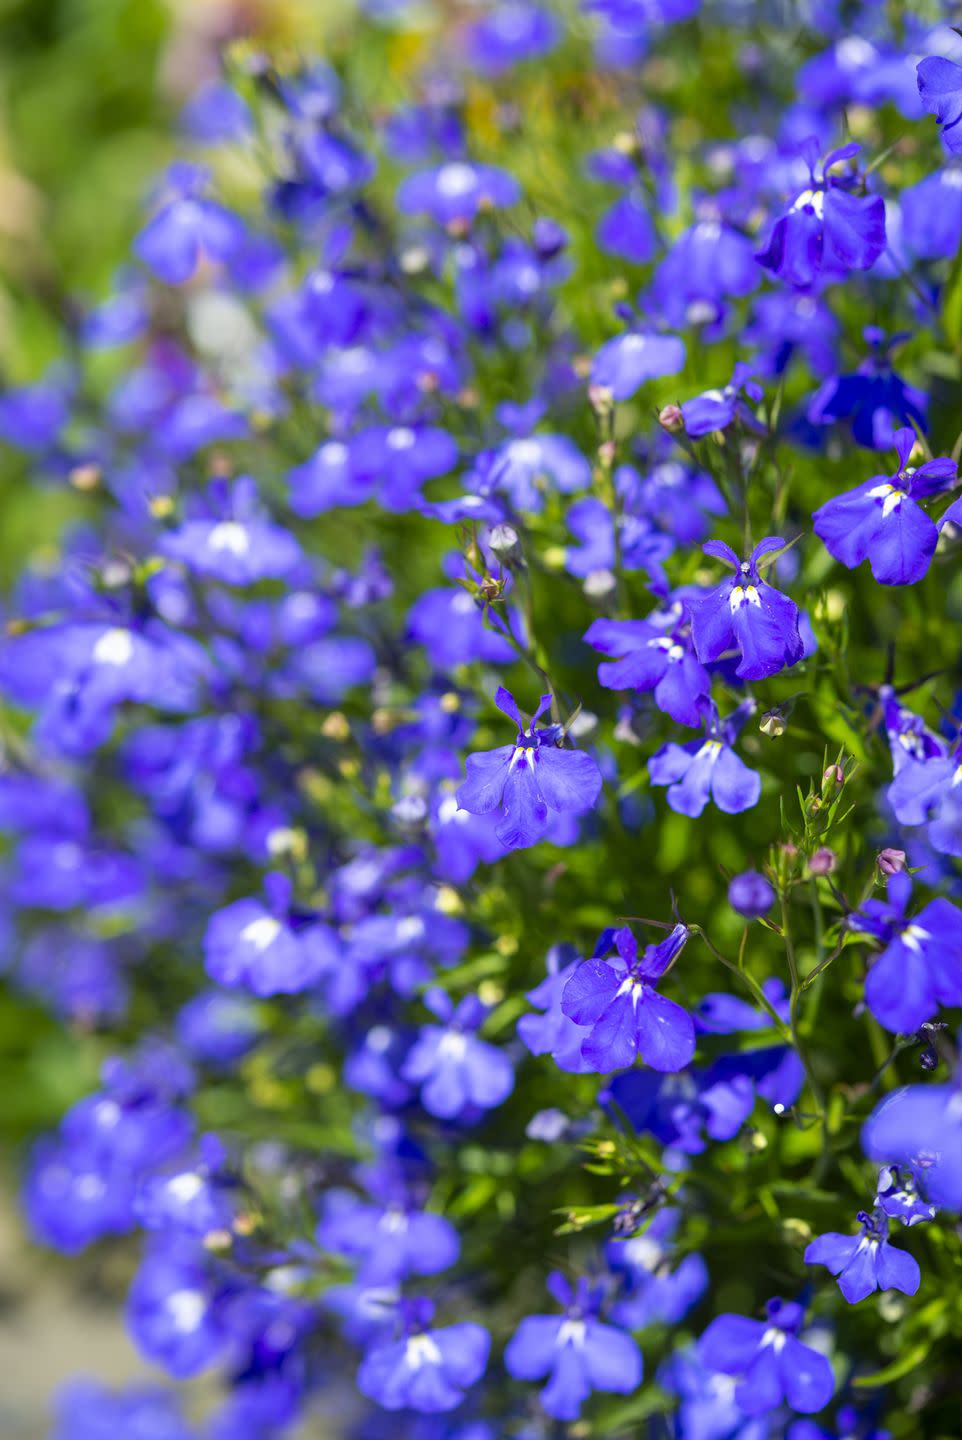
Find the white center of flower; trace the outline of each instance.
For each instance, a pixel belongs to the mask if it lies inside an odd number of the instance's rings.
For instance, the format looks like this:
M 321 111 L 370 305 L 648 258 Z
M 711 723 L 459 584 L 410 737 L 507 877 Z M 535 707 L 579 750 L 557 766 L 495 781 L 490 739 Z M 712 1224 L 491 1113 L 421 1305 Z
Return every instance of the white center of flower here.
M 127 666 L 133 655 L 134 648 L 132 636 L 129 631 L 121 628 L 115 628 L 105 632 L 97 641 L 92 652 L 95 663 L 119 667 Z
M 757 588 L 753 585 L 744 586 L 736 585 L 731 592 L 729 601 L 731 613 L 734 613 L 744 605 L 749 604 L 761 608 L 761 601 Z
M 410 1337 L 407 1342 L 405 1353 L 405 1361 L 410 1369 L 417 1370 L 425 1364 L 440 1365 L 442 1361 L 441 1353 L 435 1341 L 428 1334 L 418 1334 Z
M 338 441 L 331 441 L 324 444 L 318 453 L 318 459 L 324 466 L 338 467 L 344 464 L 348 457 L 348 450 L 346 445 Z
M 438 192 L 445 198 L 452 199 L 467 195 L 477 187 L 477 174 L 472 166 L 459 162 L 454 162 L 443 166 L 438 173 L 436 181 Z
M 763 1348 L 769 1346 L 773 1347 L 776 1355 L 781 1351 L 785 1344 L 787 1339 L 786 1333 L 777 1327 L 773 1326 L 767 1329 L 762 1337 L 761 1346 Z
M 647 1235 L 633 1237 L 624 1243 L 624 1255 L 631 1266 L 653 1273 L 660 1262 L 664 1253 L 658 1242 Z
M 240 941 L 253 945 L 259 951 L 266 950 L 276 939 L 282 928 L 278 920 L 270 916 L 263 916 L 251 922 L 240 932 Z
M 716 740 L 709 740 L 703 743 L 696 754 L 695 759 L 708 759 L 714 762 L 722 749 L 722 743 Z
M 467 1040 L 464 1034 L 453 1030 L 447 1030 L 441 1040 L 438 1053 L 440 1058 L 459 1063 L 465 1057 L 467 1046 Z
M 807 189 L 798 196 L 791 208 L 793 213 L 805 209 L 811 209 L 818 219 L 822 219 L 824 208 L 824 191 Z
M 473 597 L 465 591 L 458 591 L 451 600 L 450 607 L 453 613 L 461 615 L 474 611 L 476 607 Z
M 200 1176 L 193 1172 L 185 1172 L 174 1176 L 168 1181 L 166 1187 L 172 1198 L 179 1203 L 186 1204 L 196 1198 L 203 1191 L 204 1183 Z
M 868 498 L 882 500 L 882 519 L 888 518 L 893 512 L 897 511 L 905 497 L 904 493 L 887 482 L 871 489 L 868 493 Z
M 165 1307 L 178 1331 L 188 1333 L 198 1329 L 203 1320 L 206 1309 L 206 1298 L 202 1292 L 192 1289 L 181 1289 L 170 1294 L 165 1303 Z
M 904 945 L 916 954 L 921 954 L 921 943 L 931 938 L 930 932 L 915 924 L 909 924 L 901 933 L 901 938 Z
M 539 443 L 533 439 L 526 439 L 513 442 L 508 448 L 508 460 L 523 466 L 538 465 L 542 459 L 542 452 Z
M 396 936 L 399 941 L 405 943 L 419 939 L 424 935 L 425 926 L 423 919 L 417 916 L 408 916 L 399 921 L 396 928 Z
M 564 1320 L 559 1329 L 555 1344 L 559 1347 L 569 1344 L 576 1347 L 581 1347 L 585 1344 L 586 1332 L 586 1326 L 584 1320 L 568 1318 Z
M 616 993 L 616 998 L 626 994 L 630 995 L 633 1008 L 637 1008 L 643 992 L 643 983 L 630 975 L 623 980 Z
M 415 432 L 407 427 L 395 427 L 390 430 L 386 438 L 386 442 L 389 448 L 396 451 L 402 451 L 410 449 L 414 446 L 416 439 Z
M 236 556 L 245 555 L 250 549 L 250 539 L 247 531 L 244 526 L 235 521 L 226 521 L 216 525 L 210 533 L 208 540 L 209 547 L 216 551 L 227 551 Z
M 396 1207 L 392 1207 L 386 1211 L 379 1222 L 379 1229 L 393 1234 L 404 1233 L 408 1228 L 408 1218 L 404 1211 Z

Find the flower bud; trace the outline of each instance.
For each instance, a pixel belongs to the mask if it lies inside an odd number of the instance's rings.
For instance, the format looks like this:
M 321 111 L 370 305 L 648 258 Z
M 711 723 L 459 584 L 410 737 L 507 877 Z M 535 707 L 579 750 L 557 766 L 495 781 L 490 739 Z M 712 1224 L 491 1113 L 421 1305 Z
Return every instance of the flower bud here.
M 842 765 L 836 764 L 828 767 L 823 773 L 821 788 L 821 797 L 823 801 L 831 799 L 837 791 L 841 789 L 845 780 L 845 773 Z
M 659 424 L 670 434 L 678 434 L 684 430 L 684 421 L 681 409 L 677 404 L 667 404 L 661 410 L 658 417 Z
M 902 850 L 890 847 L 886 847 L 878 854 L 876 863 L 881 873 L 886 876 L 897 874 L 905 869 L 906 861 L 906 853 Z
M 491 530 L 488 542 L 491 550 L 502 562 L 509 566 L 520 564 L 523 560 L 523 552 L 517 531 L 510 525 L 506 523 L 499 523 Z
M 808 868 L 811 875 L 818 876 L 830 875 L 837 868 L 837 856 L 831 848 L 823 846 L 816 850 L 809 859 Z
M 759 724 L 759 730 L 770 738 L 780 738 L 786 730 L 786 721 L 783 715 L 776 708 L 764 713 Z
M 614 398 L 610 389 L 600 385 L 590 385 L 588 389 L 588 400 L 596 414 L 600 417 L 604 417 L 610 414 L 614 407 Z
M 757 919 L 766 914 L 773 906 L 776 898 L 774 890 L 767 878 L 758 872 L 749 871 L 733 877 L 728 887 L 728 901 L 735 911 L 748 919 Z

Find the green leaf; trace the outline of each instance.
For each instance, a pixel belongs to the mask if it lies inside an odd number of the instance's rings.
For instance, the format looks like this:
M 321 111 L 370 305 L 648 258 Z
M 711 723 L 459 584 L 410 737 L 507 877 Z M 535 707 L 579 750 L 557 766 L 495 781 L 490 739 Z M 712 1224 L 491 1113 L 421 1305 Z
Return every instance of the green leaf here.
M 908 1374 L 924 1361 L 929 1351 L 929 1340 L 924 1340 L 912 1349 L 905 1352 L 889 1365 L 881 1370 L 866 1376 L 855 1377 L 853 1382 L 856 1387 L 867 1388 L 886 1385 Z

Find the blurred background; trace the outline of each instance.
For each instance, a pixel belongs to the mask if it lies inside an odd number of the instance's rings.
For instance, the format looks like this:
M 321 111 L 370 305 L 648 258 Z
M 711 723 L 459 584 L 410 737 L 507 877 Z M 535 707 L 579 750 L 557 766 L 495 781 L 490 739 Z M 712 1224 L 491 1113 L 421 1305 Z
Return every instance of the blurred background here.
M 34 380 L 66 352 L 76 302 L 100 298 L 126 257 L 145 193 L 177 148 L 177 116 L 185 100 L 218 72 L 222 45 L 247 33 L 280 45 L 316 34 L 325 15 L 345 14 L 344 0 L 318 0 L 311 6 L 292 0 L 0 0 L 0 388 Z M 101 1049 L 93 1038 L 65 1030 L 4 986 L 0 975 L 0 1435 L 5 1440 L 40 1440 L 49 1433 L 51 1397 L 63 1379 L 84 1371 L 112 1384 L 144 1372 L 124 1336 L 118 1306 L 130 1263 L 122 1248 L 69 1266 L 28 1244 L 17 1210 L 16 1191 L 22 1149 L 38 1131 L 56 1123 L 65 1106 L 95 1084 Z M 70 495 L 34 486 L 25 460 L 8 452 L 0 456 L 0 575 L 3 590 L 26 554 L 52 547 L 71 506 Z

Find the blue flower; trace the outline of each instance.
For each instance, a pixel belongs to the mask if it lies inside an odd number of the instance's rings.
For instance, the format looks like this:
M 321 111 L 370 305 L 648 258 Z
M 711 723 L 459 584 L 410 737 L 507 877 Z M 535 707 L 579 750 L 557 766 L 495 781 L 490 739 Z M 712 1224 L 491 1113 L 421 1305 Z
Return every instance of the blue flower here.
M 605 252 L 631 261 L 637 264 L 644 264 L 653 258 L 657 245 L 657 234 L 641 197 L 636 191 L 631 191 L 613 203 L 598 223 L 596 237 L 599 248 Z
M 947 59 L 939 56 L 931 56 L 922 60 L 917 67 L 918 88 L 924 110 L 935 116 L 937 123 L 941 128 L 941 137 L 950 153 L 962 153 L 962 132 L 959 128 L 959 123 L 962 119 L 962 67 Z
M 910 1227 L 933 1219 L 937 1212 L 937 1207 L 926 1202 L 920 1193 L 915 1175 L 910 1168 L 884 1164 L 879 1171 L 875 1203 L 889 1219 L 898 1219 L 903 1225 Z
M 158 547 L 163 554 L 180 561 L 192 572 L 236 586 L 249 585 L 268 578 L 281 578 L 290 574 L 301 562 L 301 549 L 292 534 L 269 521 L 257 508 L 254 482 L 247 476 L 235 481 L 230 498 L 225 494 L 222 486 L 213 485 L 210 492 L 211 506 L 218 513 L 202 518 L 189 518 L 181 525 L 161 538 Z
M 486 1367 L 491 1337 L 482 1326 L 467 1322 L 437 1329 L 430 1328 L 434 1307 L 426 1300 L 402 1301 L 401 1314 L 405 1332 L 402 1338 L 385 1344 L 374 1344 L 365 1356 L 358 1371 L 357 1384 L 362 1393 L 388 1410 L 410 1409 L 430 1413 L 452 1410 L 460 1404 L 466 1390 L 480 1379 Z
M 886 900 L 870 899 L 847 919 L 848 929 L 874 936 L 884 947 L 873 963 L 865 982 L 865 1000 L 874 1016 L 889 1030 L 910 1034 L 937 1013 L 940 1005 L 962 1005 L 962 912 L 945 898 L 934 899 L 911 919 L 905 913 L 911 897 L 912 879 L 903 871 L 888 878 Z
M 904 1087 L 885 1097 L 877 1106 L 863 1127 L 862 1146 L 867 1156 L 875 1162 L 905 1166 L 914 1173 L 930 1202 L 954 1210 L 962 1209 L 962 1088 L 957 1079 L 950 1083 Z
M 699 1359 L 709 1368 L 739 1378 L 734 1397 L 741 1410 L 747 1415 L 759 1415 L 775 1409 L 784 1402 L 797 1411 L 814 1414 L 830 1402 L 835 1389 L 832 1369 L 827 1357 L 797 1339 L 804 1313 L 800 1305 L 775 1298 L 766 1304 L 767 1320 L 763 1322 L 735 1314 L 722 1314 L 712 1321 L 698 1342 Z
M 415 1208 L 403 1187 L 388 1186 L 389 1193 L 375 1202 L 366 1201 L 348 1191 L 330 1190 L 325 1193 L 323 1212 L 317 1231 L 317 1241 L 323 1248 L 359 1262 L 358 1281 L 371 1286 L 390 1284 L 414 1275 L 432 1275 L 450 1267 L 458 1258 L 460 1243 L 453 1225 L 445 1217 Z
M 641 1384 L 643 1372 L 642 1355 L 635 1341 L 622 1331 L 597 1319 L 601 1296 L 580 1278 L 575 1289 L 557 1271 L 548 1276 L 548 1290 L 565 1309 L 562 1315 L 531 1315 L 523 1319 L 505 1348 L 505 1367 L 515 1379 L 534 1380 L 550 1377 L 541 1395 L 542 1408 L 553 1418 L 566 1421 L 578 1419 L 582 1405 L 594 1390 L 629 1395 Z
M 581 964 L 567 982 L 562 998 L 562 1012 L 580 1026 L 591 1028 L 582 1045 L 582 1056 L 599 1074 L 630 1067 L 638 1056 L 655 1071 L 677 1071 L 689 1064 L 695 1049 L 695 1027 L 689 1014 L 680 1006 L 660 995 L 654 985 L 678 956 L 688 937 L 687 928 L 679 923 L 661 943 L 647 947 L 639 959 L 634 935 L 626 926 L 613 934 L 618 957 L 609 962 L 596 957 Z
M 516 743 L 487 752 L 477 752 L 467 757 L 467 779 L 457 792 L 458 806 L 479 815 L 499 810 L 504 814 L 496 833 L 507 848 L 520 848 L 535 843 L 546 832 L 550 811 L 578 814 L 594 806 L 601 789 L 602 776 L 594 760 L 584 752 L 561 749 L 562 731 L 559 725 L 536 729 L 535 722 L 551 703 L 551 695 L 543 696 L 526 730 L 514 698 L 502 686 L 495 695 L 495 705 L 514 720 L 518 728 Z
M 877 1211 L 873 1217 L 861 1211 L 858 1217 L 861 1227 L 859 1235 L 850 1236 L 832 1232 L 821 1235 L 807 1246 L 804 1257 L 806 1263 L 824 1265 L 837 1277 L 840 1290 L 849 1304 L 856 1304 L 877 1290 L 896 1289 L 913 1296 L 922 1282 L 918 1263 L 912 1255 L 891 1246 L 887 1237 L 887 1219 Z
M 898 471 L 890 477 L 876 476 L 822 505 L 813 515 L 813 528 L 835 558 L 852 570 L 868 557 L 875 580 L 882 584 L 896 585 L 917 583 L 926 573 L 938 542 L 938 527 L 920 507 L 916 499 L 930 496 L 957 482 L 956 464 L 950 459 L 934 459 L 914 469 L 908 467 L 909 456 L 916 442 L 916 432 L 907 426 L 897 431 L 894 438 L 899 460 Z
M 551 12 L 526 0 L 505 0 L 469 27 L 466 37 L 466 48 L 472 67 L 480 74 L 493 76 L 502 74 L 516 64 L 547 54 L 556 46 L 560 37 L 558 22 Z
M 630 1330 L 638 1330 L 655 1323 L 677 1325 L 707 1290 L 709 1276 L 704 1260 L 696 1253 L 687 1254 L 672 1268 L 673 1241 L 683 1214 L 678 1208 L 665 1207 L 658 1212 L 642 1233 L 610 1240 L 606 1246 L 606 1257 L 611 1268 L 622 1276 L 623 1289 L 611 1310 L 612 1320 Z
M 740 361 L 735 367 L 730 382 L 722 389 L 709 390 L 682 405 L 681 409 L 686 432 L 692 438 L 698 438 L 716 431 L 723 431 L 738 418 L 749 429 L 762 433 L 763 429 L 743 397 L 747 396 L 753 403 L 759 403 L 764 396 L 761 387 L 751 379 L 751 366 Z
M 711 686 L 710 677 L 694 653 L 688 617 L 682 605 L 676 603 L 650 613 L 646 620 L 622 621 L 599 619 L 594 621 L 584 636 L 585 641 L 599 651 L 624 657 L 615 662 L 599 664 L 598 682 L 607 689 L 651 691 L 656 705 L 679 724 L 697 726 L 702 724 Z
M 713 706 L 705 712 L 706 738 L 683 745 L 669 741 L 649 759 L 649 774 L 652 784 L 668 786 L 667 795 L 668 804 L 675 812 L 695 818 L 701 815 L 710 798 L 723 813 L 735 814 L 754 807 L 760 797 L 761 783 L 759 775 L 748 768 L 732 748 L 739 731 L 755 708 L 753 700 L 744 703 L 724 721 L 720 720 Z
M 813 395 L 807 408 L 807 418 L 814 426 L 840 420 L 850 421 L 852 434 L 857 443 L 867 448 L 886 450 L 893 448 L 898 427 L 913 425 L 924 433 L 927 428 L 926 414 L 928 401 L 925 393 L 907 384 L 892 366 L 890 355 L 893 348 L 908 337 L 902 333 L 888 338 L 880 328 L 872 326 L 864 330 L 864 338 L 869 347 L 869 354 L 854 372 L 828 378 Z
M 756 256 L 759 263 L 797 289 L 808 290 L 824 279 L 840 279 L 853 270 L 868 270 L 882 254 L 886 244 L 884 200 L 878 195 L 852 193 L 859 176 L 834 177 L 829 173 L 833 166 L 856 155 L 861 147 L 853 142 L 828 154 L 816 179 L 812 149 L 806 146 L 810 173 L 809 185 L 795 198 L 788 212 L 777 220 L 766 248 Z
M 310 923 L 295 930 L 290 913 L 291 888 L 287 878 L 276 873 L 266 877 L 267 905 L 253 898 L 240 899 L 212 915 L 208 923 L 204 943 L 206 969 L 211 978 L 225 986 L 246 988 L 261 996 L 299 992 L 311 987 L 336 964 L 338 952 L 333 933 L 321 923 Z
M 533 1055 L 550 1054 L 560 1069 L 570 1073 L 583 1073 L 591 1071 L 592 1067 L 582 1054 L 582 1045 L 589 1032 L 587 1028 L 577 1024 L 566 1015 L 563 1008 L 563 996 L 567 984 L 581 962 L 568 946 L 553 946 L 547 956 L 547 977 L 525 997 L 544 1013 L 539 1015 L 529 1014 L 521 1016 L 517 1024 L 518 1035 Z
M 564 435 L 537 434 L 510 440 L 492 456 L 489 480 L 510 495 L 512 504 L 517 510 L 539 513 L 544 506 L 546 494 L 553 489 L 565 494 L 589 488 L 591 484 L 591 467 L 574 442 Z
M 229 261 L 242 244 L 245 232 L 242 222 L 223 206 L 202 196 L 210 175 L 204 168 L 177 162 L 168 172 L 167 185 L 172 197 L 140 233 L 134 244 L 135 253 L 162 280 L 175 286 L 192 278 L 202 259 L 222 263 Z
M 424 1003 L 443 1024 L 423 1026 L 402 1067 L 402 1079 L 421 1086 L 421 1103 L 430 1114 L 445 1120 L 471 1120 L 481 1112 L 502 1104 L 514 1087 L 514 1075 L 510 1060 L 501 1050 L 477 1037 L 475 1032 L 486 1017 L 487 1009 L 474 995 L 465 996 L 456 1007 L 443 990 L 433 986 L 424 996 Z
M 591 384 L 609 392 L 617 401 L 629 399 L 646 381 L 679 373 L 685 365 L 685 345 L 678 337 L 650 332 L 632 331 L 607 341 L 597 352 L 591 368 Z
M 406 178 L 397 189 L 397 206 L 402 213 L 427 213 L 444 226 L 465 226 L 473 221 L 481 209 L 508 207 L 520 200 L 521 191 L 517 181 L 505 170 L 459 159 L 448 161 L 439 167 L 418 172 Z
M 469 591 L 460 587 L 446 586 L 424 591 L 412 606 L 408 616 L 408 633 L 412 641 L 423 646 L 432 666 L 443 672 L 450 672 L 460 665 L 480 661 L 495 664 L 511 663 L 513 652 L 507 640 L 484 624 L 484 608 Z
M 148 1384 L 138 1384 L 118 1392 L 112 1392 L 91 1379 L 72 1379 L 59 1388 L 56 1399 L 56 1421 L 50 1440 L 103 1440 L 112 1435 L 128 1440 L 196 1440 L 195 1433 L 183 1417 L 177 1396 L 164 1389 Z
M 741 561 L 730 547 L 720 541 L 710 541 L 703 547 L 705 552 L 729 565 L 735 573 L 703 598 L 691 600 L 692 634 L 696 654 L 703 664 L 717 660 L 728 651 L 737 649 L 742 654 L 735 673 L 742 680 L 766 679 L 803 658 L 804 646 L 799 630 L 799 611 L 794 601 L 762 580 L 759 574 L 759 561 L 765 555 L 783 548 L 785 540 L 770 535 L 756 545 L 748 559 Z

